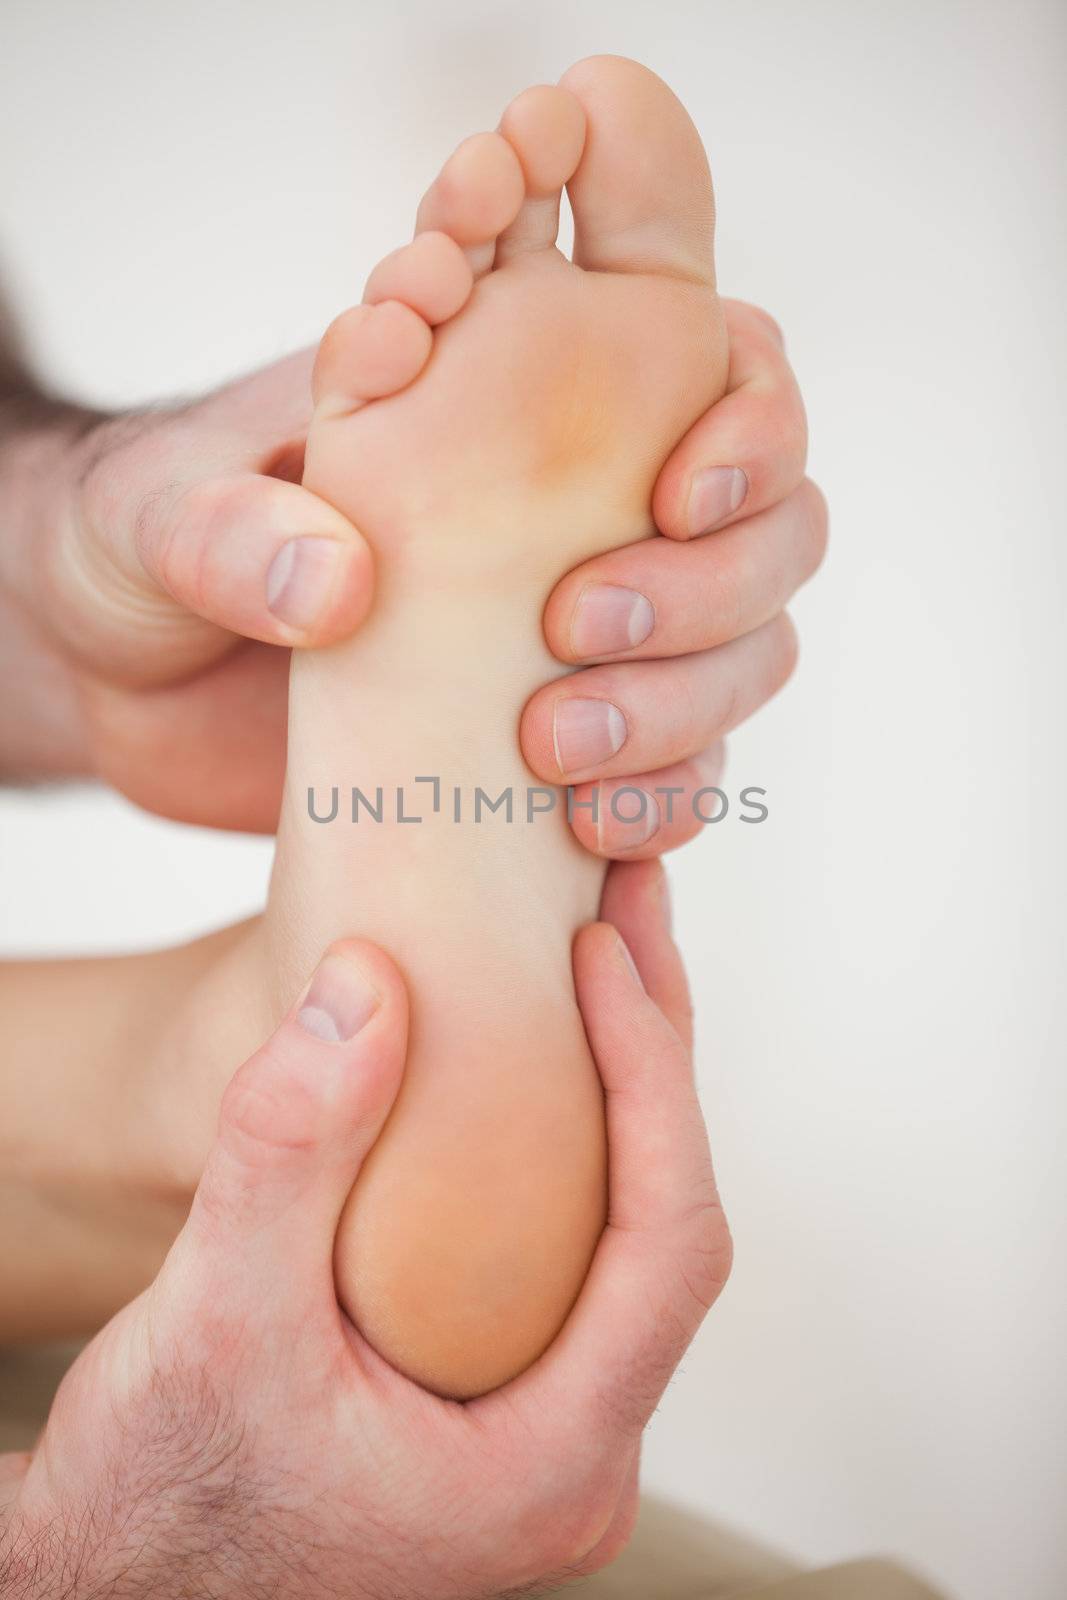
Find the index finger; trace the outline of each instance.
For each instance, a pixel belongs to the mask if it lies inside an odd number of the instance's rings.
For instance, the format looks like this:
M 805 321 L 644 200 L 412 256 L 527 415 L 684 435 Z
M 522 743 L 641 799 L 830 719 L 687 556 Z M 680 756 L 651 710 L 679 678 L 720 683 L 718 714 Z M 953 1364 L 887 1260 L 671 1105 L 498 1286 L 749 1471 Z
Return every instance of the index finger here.
M 677 948 L 669 934 L 671 918 L 669 883 L 661 860 L 655 859 L 613 862 L 607 872 L 600 907 L 600 920 L 612 924 L 622 937 L 635 962 L 644 987 L 676 1031 L 688 1051 L 692 1050 L 692 1010 L 686 973 Z
M 640 981 L 617 931 L 602 922 L 583 929 L 576 941 L 573 967 L 582 1013 L 604 1087 L 609 1146 L 609 1217 L 584 1287 L 563 1331 L 536 1364 L 499 1394 L 513 1414 L 520 1407 L 526 1424 L 558 1449 L 561 1429 L 578 1449 L 611 1455 L 640 1434 L 704 1315 L 725 1282 L 731 1259 L 730 1238 L 715 1186 L 708 1145 L 685 1044 Z M 670 942 L 662 922 L 659 937 Z
M 690 428 L 663 467 L 653 493 L 652 511 L 657 527 L 671 539 L 686 540 L 773 506 L 790 494 L 803 480 L 807 453 L 807 425 L 803 403 L 776 324 L 758 308 L 739 301 L 723 301 L 731 348 L 726 394 Z

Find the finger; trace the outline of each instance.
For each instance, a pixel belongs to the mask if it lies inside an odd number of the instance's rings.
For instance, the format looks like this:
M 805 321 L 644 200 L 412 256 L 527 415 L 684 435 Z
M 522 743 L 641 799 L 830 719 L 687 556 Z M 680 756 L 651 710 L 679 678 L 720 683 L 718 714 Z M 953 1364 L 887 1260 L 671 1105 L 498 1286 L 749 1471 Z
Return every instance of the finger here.
M 607 874 L 600 907 L 600 920 L 615 927 L 632 956 L 645 989 L 678 1034 L 688 1051 L 692 1048 L 692 1010 L 688 982 L 681 958 L 671 935 L 670 890 L 666 872 L 658 861 L 613 864 Z
M 343 637 L 359 623 L 370 605 L 373 581 L 370 553 L 361 536 L 334 509 L 299 487 L 310 404 L 311 352 L 303 352 L 180 409 L 114 419 L 94 430 L 83 446 L 76 502 L 42 596 L 50 626 L 95 669 L 140 686 L 191 675 L 227 654 L 236 632 L 274 644 L 319 644 Z
M 368 613 L 373 594 L 373 560 L 364 538 L 339 512 L 297 484 L 253 474 L 196 482 L 175 497 L 145 507 L 138 524 L 138 549 L 145 571 L 184 608 L 227 631 L 269 643 L 294 646 L 323 645 L 348 636 Z
M 609 1219 L 578 1302 L 553 1345 L 525 1376 L 504 1391 L 530 1427 L 544 1431 L 543 1416 L 565 1417 L 576 1440 L 597 1438 L 606 1455 L 638 1437 L 705 1314 L 723 1286 L 730 1266 L 730 1239 L 715 1186 L 708 1145 L 685 1045 L 636 975 L 616 929 L 601 923 L 582 929 L 575 943 L 574 972 L 583 1018 L 603 1083 L 609 1147 Z
M 647 540 L 599 556 L 566 574 L 549 598 L 543 620 L 545 640 L 558 659 L 570 663 L 615 659 L 663 658 L 711 648 L 749 632 L 779 614 L 797 590 L 818 569 L 826 550 L 828 519 L 825 499 L 815 485 L 806 479 L 780 503 L 710 537 L 682 544 L 663 538 Z
M 665 660 L 595 666 L 545 685 L 532 696 L 521 715 L 520 736 L 523 755 L 534 773 L 547 784 L 573 784 L 638 772 L 653 772 L 690 758 L 707 749 L 754 712 L 785 684 L 794 669 L 797 655 L 796 634 L 788 617 L 783 614 L 743 637 L 701 653 Z
M 730 813 L 729 799 L 719 787 L 725 764 L 725 746 L 721 740 L 705 751 L 682 763 L 650 773 L 577 785 L 570 794 L 568 812 L 573 833 L 586 850 L 605 859 L 620 861 L 648 860 L 686 844 L 709 824 L 715 825 Z
M 224 1096 L 217 1135 L 181 1238 L 181 1255 L 211 1281 L 244 1281 L 261 1301 L 277 1295 L 297 1305 L 313 1290 L 327 1288 L 332 1301 L 332 1250 L 338 1219 L 362 1162 L 377 1137 L 399 1089 L 406 1048 L 408 999 L 397 969 L 381 951 L 361 941 L 335 943 L 319 965 L 309 985 L 268 1042 L 236 1074 Z
M 652 1235 L 676 1226 L 696 1200 L 716 1200 L 706 1134 L 695 1093 L 689 1055 L 684 1042 L 644 986 L 628 948 L 615 928 L 599 922 L 581 930 L 575 942 L 574 969 L 579 1003 L 605 1093 L 610 1159 L 607 1230 Z
M 760 309 L 735 301 L 725 301 L 730 347 L 730 363 L 726 395 L 696 422 L 675 449 L 660 473 L 653 495 L 653 514 L 657 526 L 668 537 L 684 540 L 776 504 L 797 487 L 803 477 L 807 450 L 807 427 L 802 399 L 775 324 Z
M 95 776 L 150 812 L 194 825 L 274 834 L 277 830 L 285 774 L 289 652 L 229 637 L 231 649 L 217 668 L 211 666 L 175 682 L 143 687 L 135 694 L 102 680 L 86 679 L 82 696 L 86 723 L 95 730 L 99 754 Z

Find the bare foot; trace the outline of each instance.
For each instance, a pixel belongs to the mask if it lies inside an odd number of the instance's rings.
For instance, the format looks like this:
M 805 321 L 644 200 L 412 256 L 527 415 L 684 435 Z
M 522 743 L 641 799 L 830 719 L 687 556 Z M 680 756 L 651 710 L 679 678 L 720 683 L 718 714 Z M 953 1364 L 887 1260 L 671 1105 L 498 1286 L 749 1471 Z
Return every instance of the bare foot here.
M 580 1287 L 604 1221 L 605 1161 L 601 1093 L 574 999 L 569 950 L 575 928 L 595 916 L 604 864 L 579 851 L 560 813 L 527 818 L 528 775 L 516 745 L 523 701 L 555 669 L 541 639 L 541 609 L 558 575 L 583 557 L 653 533 L 649 502 L 657 471 L 679 437 L 724 388 L 727 340 L 713 279 L 713 193 L 704 149 L 686 112 L 658 77 L 630 61 L 602 56 L 579 63 L 556 87 L 530 88 L 507 108 L 499 130 L 460 145 L 420 205 L 416 239 L 374 269 L 363 302 L 329 328 L 318 356 L 304 484 L 360 527 L 379 555 L 375 614 L 352 641 L 293 660 L 286 797 L 265 932 L 276 1005 L 287 1005 L 331 939 L 358 934 L 381 943 L 404 966 L 414 1003 L 412 1046 L 402 1094 L 341 1220 L 335 1265 L 341 1300 L 366 1336 L 399 1368 L 443 1394 L 466 1397 L 498 1385 L 534 1360 L 558 1330 Z M 612 705 L 591 699 L 555 731 L 562 766 L 577 771 L 626 739 L 625 720 Z M 555 248 L 562 185 L 575 211 L 574 261 Z M 373 803 L 381 788 L 383 822 L 350 820 L 353 785 Z M 514 815 L 472 812 L 476 787 L 492 798 L 511 787 Z M 307 791 L 326 815 L 336 786 L 339 814 L 328 825 L 310 819 Z M 409 813 L 425 817 L 415 826 L 397 820 L 396 789 Z M 440 778 L 440 811 L 433 808 L 428 776 Z M 463 821 L 454 821 L 454 789 L 460 789 Z

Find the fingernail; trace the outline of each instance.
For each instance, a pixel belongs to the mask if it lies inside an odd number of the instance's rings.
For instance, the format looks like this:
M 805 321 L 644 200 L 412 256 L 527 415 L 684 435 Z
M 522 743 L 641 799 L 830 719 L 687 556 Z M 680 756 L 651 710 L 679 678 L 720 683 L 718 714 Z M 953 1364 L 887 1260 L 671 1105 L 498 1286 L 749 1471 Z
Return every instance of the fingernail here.
M 643 594 L 621 586 L 598 584 L 586 586 L 579 596 L 572 619 L 571 644 L 574 654 L 581 658 L 610 654 L 630 649 L 645 641 L 653 630 L 655 616 L 652 604 Z
M 742 469 L 734 467 L 710 467 L 696 473 L 692 481 L 688 506 L 688 524 L 690 533 L 695 535 L 707 532 L 740 507 L 748 491 L 748 478 Z
M 617 936 L 620 955 L 638 985 L 643 989 L 644 986 L 635 962 L 627 944 L 617 931 Z
M 659 803 L 654 795 L 633 785 L 624 785 L 607 794 L 601 787 L 598 820 L 598 847 L 604 854 L 636 849 L 646 843 L 660 829 L 662 818 Z
M 555 755 L 560 771 L 564 773 L 575 772 L 598 765 L 616 753 L 626 741 L 627 725 L 622 712 L 611 702 L 595 699 L 574 697 L 558 700 L 554 708 L 553 733 Z
M 266 573 L 266 603 L 272 614 L 287 625 L 302 629 L 312 626 L 318 619 L 327 600 L 335 578 L 340 550 L 338 541 L 323 537 L 307 536 L 289 540 L 275 554 Z
M 341 1042 L 352 1038 L 364 1027 L 378 1008 L 380 997 L 353 961 L 340 956 L 328 955 L 320 964 L 295 1019 L 305 1032 L 327 1042 Z

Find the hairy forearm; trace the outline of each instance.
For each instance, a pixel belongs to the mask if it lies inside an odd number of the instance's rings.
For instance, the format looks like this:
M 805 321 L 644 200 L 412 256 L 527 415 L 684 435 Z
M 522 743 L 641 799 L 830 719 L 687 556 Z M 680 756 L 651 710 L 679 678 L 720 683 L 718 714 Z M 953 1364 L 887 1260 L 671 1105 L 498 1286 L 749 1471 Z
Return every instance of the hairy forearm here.
M 167 1485 L 151 1485 L 141 1501 L 63 1508 L 42 1516 L 26 1516 L 15 1503 L 4 1521 L 0 1510 L 0 1592 L 6 1600 L 129 1600 L 216 1600 L 250 1591 L 224 1585 L 226 1566 L 234 1551 L 215 1548 L 192 1523 L 174 1530 Z M 0 1457 L 0 1475 L 6 1470 L 25 1476 L 12 1457 Z M 289 1592 L 278 1588 L 284 1568 L 275 1562 L 270 1593 Z

